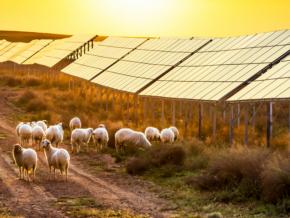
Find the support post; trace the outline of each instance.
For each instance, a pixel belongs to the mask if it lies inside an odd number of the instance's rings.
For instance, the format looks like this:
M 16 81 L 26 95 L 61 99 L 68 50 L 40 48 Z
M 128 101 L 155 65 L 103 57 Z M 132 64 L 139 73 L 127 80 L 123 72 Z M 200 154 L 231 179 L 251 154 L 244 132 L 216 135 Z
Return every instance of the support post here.
M 138 127 L 138 95 L 134 95 L 134 118 L 136 127 Z
M 244 132 L 244 144 L 247 145 L 248 145 L 248 126 L 249 122 L 248 117 L 249 113 L 248 115 L 248 108 L 246 105 L 245 109 L 244 118 L 244 129 L 245 127 Z
M 234 108 L 232 104 L 230 107 L 230 121 L 229 136 L 229 140 L 231 146 L 233 144 L 234 134 Z
M 273 102 L 271 102 L 267 104 L 267 147 L 270 147 L 271 145 L 272 131 L 273 115 Z
M 106 109 L 106 111 L 107 113 L 109 109 L 108 108 L 109 94 L 108 90 L 106 90 L 106 107 L 105 105 Z
M 161 103 L 161 124 L 163 128 L 165 125 L 164 109 L 164 101 L 162 98 Z
M 147 118 L 147 98 L 144 98 L 143 101 L 143 122 L 144 124 Z
M 253 110 L 252 123 L 252 124 L 253 129 L 255 127 L 255 123 L 256 109 L 254 104 L 253 106 Z
M 213 131 L 212 129 L 213 133 L 212 132 L 213 136 L 212 136 L 215 141 L 216 137 L 216 105 L 214 105 L 212 109 L 212 114 L 213 112 L 212 116 L 213 114 L 212 118 L 213 120 L 212 124 L 213 122 Z
M 237 126 L 240 127 L 240 104 L 238 104 L 237 107 Z
M 288 117 L 288 131 L 290 134 L 290 101 L 289 103 L 289 110 L 288 114 L 289 112 Z
M 202 127 L 203 113 L 203 104 L 201 103 L 199 104 L 199 108 L 198 123 L 198 135 L 199 139 L 202 139 Z
M 176 114 L 176 103 L 174 99 L 172 102 L 172 125 L 175 126 L 176 124 L 175 125 L 176 121 L 176 116 L 175 118 Z M 290 103 L 289 105 L 289 114 L 290 112 Z M 290 113 L 289 115 L 289 120 L 290 118 Z

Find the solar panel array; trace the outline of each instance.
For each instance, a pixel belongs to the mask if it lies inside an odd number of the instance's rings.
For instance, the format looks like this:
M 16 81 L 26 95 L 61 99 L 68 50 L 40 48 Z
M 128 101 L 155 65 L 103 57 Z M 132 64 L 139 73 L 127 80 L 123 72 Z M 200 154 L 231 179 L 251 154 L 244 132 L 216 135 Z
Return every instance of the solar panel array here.
M 269 70 L 257 79 L 252 82 L 240 91 L 228 99 L 228 101 L 244 101 L 267 100 L 272 100 L 285 99 L 290 98 L 290 55 L 289 55 L 279 63 L 275 65 Z
M 0 51 L 0 62 L 3 62 L 8 61 L 20 52 L 26 49 L 29 43 L 17 42 L 10 44 Z
M 52 67 L 64 59 L 73 52 L 82 46 L 86 43 L 92 40 L 97 36 L 94 35 L 74 35 L 74 36 L 67 38 L 59 40 L 55 40 L 53 44 L 52 42 L 50 46 L 35 60 L 34 61 L 35 63 L 49 67 Z
M 50 43 L 53 41 L 51 40 L 34 40 L 30 42 L 24 50 L 13 57 L 9 59 L 11 61 L 20 64 L 24 63 L 27 60 L 33 56 L 42 49 Z
M 119 90 L 135 93 L 153 81 L 162 74 L 174 66 L 193 52 L 209 41 L 208 39 L 195 39 L 191 40 L 179 39 L 162 38 L 160 39 L 150 39 L 108 69 L 92 80 L 93 83 Z
M 61 71 L 70 75 L 82 78 L 88 80 L 92 79 L 95 76 L 100 73 L 108 67 L 130 52 L 135 48 L 146 40 L 142 38 L 130 38 L 112 37 L 108 37 L 103 41 L 97 44 L 93 49 L 88 52 L 71 64 Z
M 287 52 L 290 48 L 290 31 L 280 31 L 246 36 L 234 37 L 215 39 L 210 43 L 157 81 L 139 94 L 146 96 L 155 96 L 173 98 L 190 99 L 197 100 L 216 101 L 220 100 L 225 96 L 255 75 L 278 58 Z

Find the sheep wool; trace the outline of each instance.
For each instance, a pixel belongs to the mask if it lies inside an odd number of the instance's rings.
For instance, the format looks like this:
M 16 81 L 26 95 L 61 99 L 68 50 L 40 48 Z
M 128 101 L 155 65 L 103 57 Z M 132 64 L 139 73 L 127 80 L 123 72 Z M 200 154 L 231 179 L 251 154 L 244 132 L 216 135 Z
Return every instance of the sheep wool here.
M 147 127 L 145 130 L 145 134 L 146 138 L 150 141 L 156 141 L 160 140 L 160 132 L 157 128 L 153 127 Z
M 81 122 L 80 118 L 76 117 L 75 117 L 71 119 L 69 125 L 71 131 L 75 130 L 73 129 L 81 128 L 82 125 Z
M 178 140 L 179 136 L 179 132 L 177 128 L 174 126 L 170 126 L 172 127 L 168 127 L 173 131 L 174 135 L 174 141 Z
M 30 125 L 28 124 L 23 124 L 19 127 L 19 131 L 20 143 L 22 146 L 29 145 L 30 140 L 32 136 L 32 129 Z
M 34 150 L 30 148 L 26 149 L 21 146 L 22 145 L 17 144 L 13 146 L 13 150 L 12 152 L 14 160 L 19 169 L 19 175 L 20 179 L 25 179 L 25 174 L 29 182 L 29 174 L 32 170 L 33 180 L 35 179 L 35 175 L 37 164 L 37 154 Z
M 83 129 L 79 128 L 72 130 L 71 139 L 71 146 L 72 152 L 74 152 L 79 153 L 81 144 L 82 145 L 86 145 L 88 151 L 88 145 L 91 137 L 93 133 L 93 129 L 91 128 Z
M 57 148 L 53 147 L 50 141 L 46 139 L 42 142 L 42 147 L 44 148 L 44 152 L 46 157 L 50 172 L 51 173 L 52 168 L 54 172 L 54 180 L 55 178 L 55 173 L 56 169 L 59 169 L 62 175 L 65 173 L 66 181 L 67 181 L 69 165 L 70 163 L 70 156 L 67 150 L 61 148 Z
M 64 136 L 64 132 L 62 127 L 62 123 L 58 123 L 60 124 L 53 125 L 48 128 L 45 133 L 46 137 L 46 139 L 48 139 L 51 143 L 57 147 L 62 143 Z
M 109 137 L 108 132 L 105 127 L 99 127 L 94 130 L 92 135 L 93 141 L 96 146 L 98 150 L 102 150 L 105 146 L 106 148 L 109 140 Z
M 166 128 L 167 129 L 163 129 L 161 132 L 161 142 L 166 143 L 173 143 L 174 141 L 174 133 L 170 128 Z
M 115 133 L 115 146 L 117 153 L 119 150 L 119 149 L 127 145 L 132 145 L 138 147 L 142 147 L 146 149 L 150 147 L 151 147 L 151 144 L 148 140 L 143 132 L 134 131 L 134 130 L 127 128 L 122 128 Z

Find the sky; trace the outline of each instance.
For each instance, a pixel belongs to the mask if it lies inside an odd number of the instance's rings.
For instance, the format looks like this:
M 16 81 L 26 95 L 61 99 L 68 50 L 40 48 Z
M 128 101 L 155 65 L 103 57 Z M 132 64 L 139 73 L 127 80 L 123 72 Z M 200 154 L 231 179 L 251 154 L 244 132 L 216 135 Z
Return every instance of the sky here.
M 290 29 L 290 0 L 0 0 L 0 30 L 8 30 L 27 31 L 70 34 L 91 33 L 102 35 L 133 36 L 159 36 L 178 37 L 197 36 L 212 37 L 241 35 L 285 29 Z

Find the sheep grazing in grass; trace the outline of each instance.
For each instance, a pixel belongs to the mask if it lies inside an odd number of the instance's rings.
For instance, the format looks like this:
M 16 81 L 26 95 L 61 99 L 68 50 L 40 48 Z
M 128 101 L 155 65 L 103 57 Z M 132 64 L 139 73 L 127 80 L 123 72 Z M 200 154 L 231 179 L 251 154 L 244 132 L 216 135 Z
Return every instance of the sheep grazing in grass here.
M 100 127 L 100 124 L 99 127 L 94 130 L 92 135 L 93 141 L 97 148 L 97 150 L 99 150 L 101 151 L 105 146 L 106 148 L 109 140 L 109 137 L 108 132 L 105 127 Z M 104 126 L 103 124 L 102 126 Z
M 160 139 L 160 132 L 157 128 L 153 127 L 147 127 L 145 130 L 145 134 L 146 138 L 150 141 L 159 141 Z
M 41 120 L 43 121 L 37 121 L 36 124 L 42 128 L 44 132 L 47 130 L 47 121 L 45 120 Z
M 64 136 L 64 132 L 62 127 L 62 123 L 60 123 L 55 125 L 49 126 L 50 127 L 46 130 L 45 134 L 46 136 L 46 140 L 47 138 L 51 143 L 57 147 L 62 143 Z
M 43 128 L 37 125 L 36 124 L 33 128 L 32 126 L 32 142 L 34 145 L 38 145 L 38 149 L 40 150 L 40 146 L 41 142 L 44 138 L 45 137 L 45 133 L 43 129 L 41 129 Z
M 83 129 L 79 128 L 72 130 L 71 139 L 71 144 L 72 152 L 75 153 L 73 152 L 79 153 L 81 144 L 82 145 L 86 145 L 88 151 L 88 144 L 93 133 L 93 129 L 91 128 Z
M 174 126 L 172 126 L 168 128 L 171 129 L 173 131 L 174 135 L 174 141 L 178 140 L 179 138 L 179 133 L 178 129 Z
M 117 152 L 122 148 L 127 145 L 132 145 L 137 147 L 141 147 L 146 149 L 150 147 L 151 147 L 151 143 L 148 140 L 143 132 L 134 131 L 134 130 L 127 128 L 122 128 L 115 133 L 115 147 Z
M 69 125 L 71 131 L 75 130 L 73 129 L 81 128 L 82 124 L 81 126 L 81 122 L 80 118 L 76 117 L 75 117 L 71 119 Z
M 162 130 L 160 136 L 162 144 L 163 143 L 173 143 L 174 141 L 174 132 L 169 128 L 164 129 Z
M 29 145 L 30 140 L 32 136 L 32 127 L 28 124 L 23 123 L 23 124 L 19 126 L 19 130 L 17 131 L 19 131 L 20 143 L 22 146 Z
M 61 148 L 57 148 L 53 147 L 50 141 L 46 139 L 41 143 L 43 149 L 48 163 L 50 174 L 52 169 L 53 169 L 54 175 L 54 180 L 56 177 L 55 173 L 56 169 L 59 169 L 62 176 L 64 172 L 65 173 L 66 181 L 67 181 L 68 170 L 70 161 L 70 156 L 67 150 Z
M 25 175 L 26 176 L 28 181 L 30 181 L 29 176 L 30 171 L 32 171 L 33 179 L 34 181 L 35 177 L 35 173 L 37 165 L 37 154 L 34 150 L 30 148 L 26 149 L 21 146 L 22 145 L 17 144 L 13 146 L 13 150 L 12 152 L 14 160 L 19 169 L 19 175 L 20 179 L 25 179 Z

